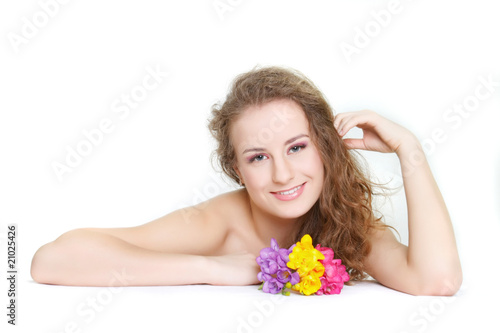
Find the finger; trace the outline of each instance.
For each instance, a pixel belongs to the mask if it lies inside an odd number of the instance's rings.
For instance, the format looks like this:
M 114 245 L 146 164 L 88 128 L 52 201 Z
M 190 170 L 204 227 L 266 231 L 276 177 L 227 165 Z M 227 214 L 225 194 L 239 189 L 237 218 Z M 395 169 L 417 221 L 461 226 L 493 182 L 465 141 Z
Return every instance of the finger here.
M 352 112 L 344 114 L 344 116 L 339 117 L 337 125 L 337 130 L 339 135 L 343 136 L 353 128 L 356 127 L 362 128 L 371 127 L 372 116 L 371 112 L 361 111 L 359 112 Z
M 337 131 L 339 135 L 343 136 L 344 135 L 349 131 L 347 130 L 346 129 L 346 125 L 349 121 L 349 120 L 352 116 L 352 112 L 348 112 L 337 115 L 334 121 L 334 126 Z
M 365 150 L 367 149 L 363 140 L 364 139 L 344 139 L 343 141 L 347 148 L 348 149 L 361 149 Z
M 341 119 L 337 129 L 339 135 L 342 136 L 346 135 L 351 129 L 358 126 L 359 124 L 358 118 L 354 116 L 350 116 L 342 119 Z

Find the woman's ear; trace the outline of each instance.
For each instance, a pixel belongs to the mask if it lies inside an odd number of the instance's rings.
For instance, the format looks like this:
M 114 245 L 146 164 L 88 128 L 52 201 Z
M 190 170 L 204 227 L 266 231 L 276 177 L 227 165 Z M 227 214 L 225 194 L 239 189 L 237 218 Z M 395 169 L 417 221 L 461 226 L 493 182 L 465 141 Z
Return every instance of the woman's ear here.
M 244 184 L 242 176 L 240 171 L 237 165 L 235 165 L 237 164 L 233 165 L 233 169 L 237 175 L 239 179 L 239 182 L 240 186 L 243 186 Z

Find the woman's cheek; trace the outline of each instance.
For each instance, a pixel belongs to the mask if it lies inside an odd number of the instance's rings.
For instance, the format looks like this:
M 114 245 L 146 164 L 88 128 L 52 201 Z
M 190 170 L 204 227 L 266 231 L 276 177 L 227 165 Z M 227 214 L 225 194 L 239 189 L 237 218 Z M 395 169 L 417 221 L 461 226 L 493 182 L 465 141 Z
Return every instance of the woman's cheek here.
M 264 171 L 263 168 L 248 168 L 246 171 L 246 175 L 245 180 L 247 189 L 248 188 L 257 188 L 262 187 L 262 184 L 264 184 L 266 176 Z

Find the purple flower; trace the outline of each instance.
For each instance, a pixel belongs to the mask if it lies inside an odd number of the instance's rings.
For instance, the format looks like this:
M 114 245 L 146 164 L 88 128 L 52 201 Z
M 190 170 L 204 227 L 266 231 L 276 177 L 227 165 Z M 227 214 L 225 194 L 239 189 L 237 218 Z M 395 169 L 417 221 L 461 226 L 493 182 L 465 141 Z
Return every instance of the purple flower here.
M 255 258 L 261 269 L 257 276 L 259 281 L 263 282 L 262 289 L 265 292 L 275 294 L 281 292 L 286 284 L 289 282 L 293 285 L 299 282 L 300 278 L 298 273 L 293 271 L 287 267 L 287 263 L 289 260 L 289 254 L 292 252 L 293 246 L 288 249 L 284 248 L 280 249 L 276 240 L 272 238 L 270 247 L 265 248 L 260 251 L 260 256 Z
M 270 277 L 269 280 L 268 280 L 264 282 L 262 290 L 267 293 L 276 294 L 282 291 L 284 284 L 279 281 L 275 278 L 274 277 Z
M 288 268 L 284 269 L 280 269 L 277 274 L 277 279 L 284 284 L 288 282 L 290 282 L 292 286 L 298 283 L 299 283 L 300 279 L 299 273 L 297 272 L 291 272 L 291 268 Z

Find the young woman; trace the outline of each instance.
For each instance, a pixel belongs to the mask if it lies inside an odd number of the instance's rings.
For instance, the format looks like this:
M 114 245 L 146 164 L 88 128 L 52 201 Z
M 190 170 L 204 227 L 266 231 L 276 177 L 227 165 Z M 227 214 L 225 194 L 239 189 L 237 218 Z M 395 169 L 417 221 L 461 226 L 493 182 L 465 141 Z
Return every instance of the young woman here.
M 31 272 L 35 281 L 48 284 L 106 286 L 117 272 L 127 275 L 122 285 L 176 285 L 191 284 L 242 285 L 257 284 L 258 265 L 255 260 L 262 248 L 269 246 L 271 238 L 275 238 L 281 247 L 288 247 L 308 232 L 315 242 L 332 248 L 348 269 L 352 280 L 361 280 L 369 275 L 387 287 L 415 295 L 452 295 L 461 287 L 462 273 L 452 226 L 444 201 L 433 178 L 420 143 L 411 132 L 371 111 L 347 112 L 335 116 L 323 95 L 310 80 L 297 71 L 274 67 L 254 69 L 236 78 L 224 103 L 213 107 L 209 128 L 218 143 L 217 154 L 222 170 L 243 188 L 219 196 L 193 207 L 178 210 L 144 225 L 127 228 L 89 228 L 72 230 L 40 248 L 33 258 Z M 361 149 L 386 153 L 396 153 L 400 160 L 408 209 L 409 246 L 399 243 L 391 230 L 372 212 L 372 198 L 375 188 L 357 164 L 350 149 Z M 363 129 L 363 139 L 342 139 L 354 126 Z

